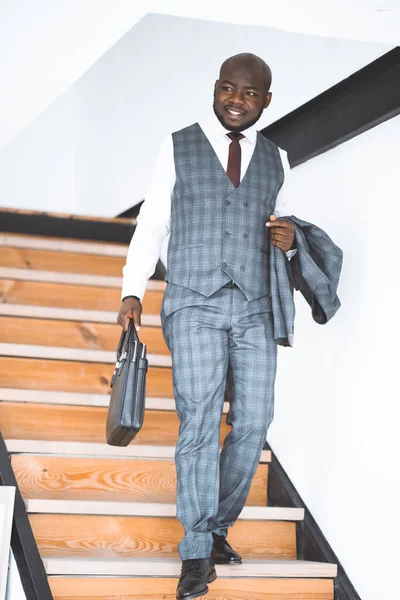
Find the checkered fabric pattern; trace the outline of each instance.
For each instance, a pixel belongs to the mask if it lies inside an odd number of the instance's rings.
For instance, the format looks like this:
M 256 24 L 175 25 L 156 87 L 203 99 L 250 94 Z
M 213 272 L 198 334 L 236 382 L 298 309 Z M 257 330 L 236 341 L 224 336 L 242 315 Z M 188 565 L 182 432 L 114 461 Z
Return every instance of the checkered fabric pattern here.
M 277 346 L 273 338 L 273 328 L 270 299 L 265 297 L 251 301 L 237 288 L 222 288 L 208 298 L 199 293 L 168 283 L 161 312 L 164 336 L 171 351 L 173 370 L 173 381 L 177 412 L 180 420 L 179 438 L 176 450 L 177 486 L 177 515 L 185 530 L 185 535 L 178 548 L 182 559 L 209 557 L 212 545 L 212 532 L 227 536 L 227 529 L 235 522 L 245 503 L 273 415 Z M 226 419 L 232 428 L 225 440 L 221 455 L 219 451 L 220 435 L 220 423 L 224 399 L 225 384 L 228 370 L 230 385 L 230 408 Z
M 342 250 L 336 245 L 324 231 L 315 225 L 293 216 L 283 218 L 294 222 L 297 254 L 289 266 L 287 259 L 279 248 L 270 244 L 270 265 L 271 301 L 274 325 L 274 338 L 278 344 L 285 346 L 293 346 L 294 340 L 294 331 L 295 309 L 293 294 L 293 284 L 304 296 L 311 307 L 314 320 L 320 324 L 324 324 L 334 316 L 341 305 L 337 293 L 343 258 Z
M 277 194 L 285 179 L 278 147 L 258 133 L 256 146 L 249 166 L 243 179 L 237 188 L 232 184 L 207 138 L 198 123 L 173 134 L 176 181 L 172 199 L 171 214 L 171 230 L 168 251 L 167 281 L 208 296 L 214 293 L 230 280 L 234 279 L 249 301 L 269 294 L 269 271 L 268 266 L 269 244 L 269 233 L 265 226 L 275 208 Z

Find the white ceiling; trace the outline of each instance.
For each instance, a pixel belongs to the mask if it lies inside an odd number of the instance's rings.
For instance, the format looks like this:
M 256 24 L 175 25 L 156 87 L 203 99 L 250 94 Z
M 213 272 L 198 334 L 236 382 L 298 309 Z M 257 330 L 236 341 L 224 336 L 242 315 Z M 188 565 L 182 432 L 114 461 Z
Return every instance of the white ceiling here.
M 247 3 L 242 0 L 205 0 L 201 2 L 190 0 L 155 0 L 143 4 L 149 11 L 180 16 L 239 24 L 267 26 L 293 32 L 350 39 L 396 45 L 400 44 L 400 0 L 336 0 L 329 2 L 318 0 L 254 0 Z

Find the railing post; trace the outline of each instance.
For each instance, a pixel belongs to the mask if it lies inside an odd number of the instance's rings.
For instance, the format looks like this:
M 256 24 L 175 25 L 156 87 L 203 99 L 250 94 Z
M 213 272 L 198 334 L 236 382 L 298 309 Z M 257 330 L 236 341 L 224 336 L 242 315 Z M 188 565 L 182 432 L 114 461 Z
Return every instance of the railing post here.
M 13 523 L 11 537 L 11 546 L 18 569 L 25 595 L 27 600 L 53 600 L 46 573 L 36 543 L 21 494 L 20 494 L 4 440 L 0 432 L 0 484 L 4 486 L 15 486 L 16 490 Z

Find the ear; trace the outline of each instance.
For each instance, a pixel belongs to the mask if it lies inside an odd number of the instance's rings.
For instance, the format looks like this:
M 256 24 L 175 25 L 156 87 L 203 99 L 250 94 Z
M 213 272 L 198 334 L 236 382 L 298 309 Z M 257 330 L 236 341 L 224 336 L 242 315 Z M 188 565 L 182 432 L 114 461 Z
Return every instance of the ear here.
M 270 92 L 269 91 L 266 95 L 263 108 L 265 108 L 264 109 L 268 107 L 271 101 L 272 97 L 272 93 Z
M 216 80 L 214 86 L 214 92 L 216 91 L 219 81 L 220 80 Z

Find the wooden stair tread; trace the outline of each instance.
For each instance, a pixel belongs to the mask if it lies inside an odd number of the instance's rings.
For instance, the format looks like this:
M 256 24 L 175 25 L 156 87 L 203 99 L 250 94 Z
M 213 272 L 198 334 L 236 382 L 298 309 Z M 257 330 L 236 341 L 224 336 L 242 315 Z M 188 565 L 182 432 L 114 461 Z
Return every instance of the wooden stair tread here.
M 70 577 L 56 576 L 49 578 L 50 586 L 55 600 L 122 600 L 175 600 L 177 579 L 172 578 L 112 577 Z M 209 593 L 198 600 L 334 600 L 334 585 L 332 579 L 238 578 L 229 578 L 220 577 L 209 586 Z
M 24 304 L 8 304 L 0 302 L 0 315 L 20 317 L 27 317 L 39 319 L 65 320 L 72 321 L 115 324 L 117 314 L 115 310 L 108 311 L 100 310 L 93 310 L 69 308 L 64 308 L 48 306 L 40 306 Z M 162 326 L 159 314 L 142 314 L 141 320 L 142 326 L 157 327 Z
M 67 514 L 35 513 L 28 515 L 41 556 L 81 556 L 101 558 L 117 557 L 178 557 L 178 545 L 183 535 L 183 529 L 177 518 L 171 517 Z M 238 519 L 229 532 L 230 543 L 246 558 L 269 558 L 296 559 L 296 521 L 252 520 Z
M 146 576 L 174 578 L 179 577 L 181 568 L 181 560 L 168 558 L 149 559 L 137 559 L 133 558 L 125 559 L 97 560 L 85 558 L 80 559 L 51 557 L 44 559 L 44 565 L 47 573 L 53 575 L 92 575 Z M 218 578 L 269 577 L 309 577 L 330 578 L 337 576 L 337 565 L 333 564 L 310 561 L 290 560 L 277 560 L 269 559 L 261 560 L 247 559 L 240 565 L 216 565 Z
M 32 440 L 24 439 L 16 439 L 6 438 L 5 442 L 9 453 L 65 455 L 70 456 L 109 457 L 163 459 L 170 459 L 174 458 L 175 450 L 175 446 L 130 445 L 126 447 L 122 447 L 110 446 L 104 443 L 84 442 Z M 271 451 L 263 449 L 259 463 L 269 463 L 271 460 Z
M 73 239 L 31 235 L 12 233 L 0 233 L 0 246 L 16 248 L 26 248 L 40 250 L 88 254 L 94 254 L 100 256 L 112 256 L 125 258 L 127 254 L 128 248 L 128 244 L 118 244 L 110 242 L 95 242 Z
M 176 504 L 153 503 L 147 502 L 106 501 L 58 500 L 36 499 L 26 499 L 25 504 L 28 513 L 92 515 L 115 515 L 139 517 L 156 517 L 175 518 L 176 512 Z M 257 506 L 244 506 L 238 520 L 255 521 L 300 521 L 304 519 L 304 509 L 298 508 L 288 508 Z
M 109 395 L 110 391 L 110 383 L 114 367 L 109 363 L 80 362 L 33 358 L 0 356 L 0 388 L 10 388 L 18 384 L 18 388 L 80 393 L 103 393 Z M 148 372 L 146 382 L 146 389 L 148 397 L 164 397 L 173 398 L 172 372 L 170 368 L 162 367 L 151 367 Z
M 121 328 L 116 322 L 115 315 L 113 324 L 83 322 L 67 320 L 57 320 L 12 316 L 0 316 L 0 343 L 7 343 L 51 347 L 58 347 L 80 349 L 106 350 L 115 352 L 120 338 Z M 154 354 L 170 354 L 163 338 L 161 327 L 152 327 L 142 326 L 140 332 L 140 340 L 147 345 L 148 352 Z
M 0 356 L 34 358 L 55 360 L 102 363 L 114 364 L 116 360 L 116 351 L 92 349 L 70 348 L 23 344 L 8 343 L 0 342 Z M 157 354 L 148 353 L 147 356 L 149 367 L 172 367 L 172 361 L 170 356 Z
M 110 288 L 117 288 L 120 293 L 122 285 L 122 276 L 111 276 L 81 273 L 35 270 L 0 266 L 0 278 L 6 280 L 12 280 L 24 282 L 58 283 L 63 285 L 68 284 L 79 286 Z M 147 292 L 156 291 L 164 292 L 166 285 L 165 281 L 149 280 L 146 288 Z
M 176 501 L 176 467 L 173 459 L 143 459 L 128 457 L 114 457 L 51 456 L 43 454 L 12 454 L 11 462 L 20 492 L 24 499 L 68 500 L 128 502 L 150 502 L 173 505 Z M 255 473 L 247 500 L 247 506 L 267 506 L 268 488 L 268 464 L 260 463 Z

